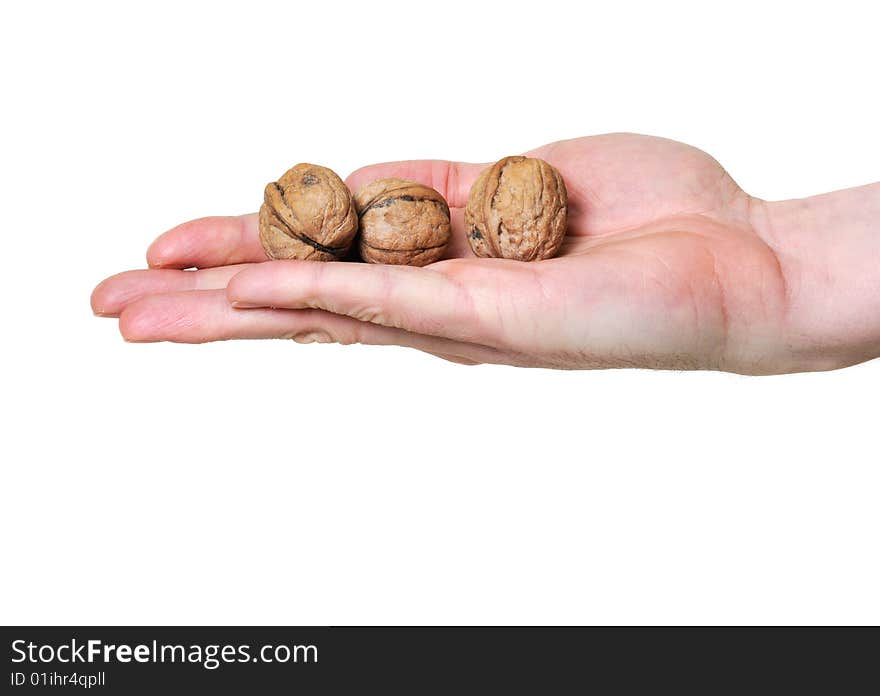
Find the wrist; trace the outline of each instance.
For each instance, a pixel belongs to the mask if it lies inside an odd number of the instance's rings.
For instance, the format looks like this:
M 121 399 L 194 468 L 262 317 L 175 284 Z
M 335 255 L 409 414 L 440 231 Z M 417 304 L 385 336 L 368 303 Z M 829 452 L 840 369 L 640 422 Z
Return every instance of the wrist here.
M 803 199 L 769 202 L 754 199 L 751 207 L 753 228 L 776 255 L 785 285 L 785 313 L 781 333 L 783 352 L 791 359 L 794 369 L 821 370 L 843 367 L 880 356 L 880 209 L 880 183 Z

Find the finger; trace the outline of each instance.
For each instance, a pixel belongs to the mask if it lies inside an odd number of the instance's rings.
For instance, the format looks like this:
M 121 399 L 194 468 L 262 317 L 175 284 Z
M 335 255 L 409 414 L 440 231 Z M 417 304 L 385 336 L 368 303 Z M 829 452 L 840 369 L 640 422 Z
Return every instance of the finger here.
M 183 343 L 198 343 L 233 339 L 290 338 L 302 343 L 317 342 L 335 342 L 343 344 L 395 345 L 409 347 L 463 361 L 478 362 L 504 362 L 503 354 L 492 349 L 375 325 L 318 310 L 236 309 L 230 306 L 222 290 L 201 290 L 147 296 L 127 306 L 121 313 L 119 325 L 123 337 L 129 342 L 146 342 L 167 341 Z
M 514 295 L 523 295 L 534 275 L 533 270 L 513 269 L 502 260 L 473 260 L 442 261 L 426 268 L 383 265 L 326 263 L 321 264 L 298 261 L 276 261 L 247 268 L 230 280 L 226 291 L 231 305 L 241 307 L 316 308 L 368 322 L 418 333 L 485 345 L 499 345 L 503 340 L 499 317 Z M 522 277 L 512 278 L 518 272 Z
M 364 185 L 378 179 L 387 178 L 399 178 L 424 184 L 438 191 L 446 200 L 450 208 L 461 208 L 466 205 L 468 194 L 473 183 L 479 174 L 487 165 L 434 160 L 412 160 L 377 164 L 364 167 L 355 171 L 347 178 L 346 183 L 354 193 Z
M 463 365 L 470 366 L 481 364 L 476 361 L 447 354 L 437 353 L 429 351 L 425 351 L 435 356 L 447 361 L 452 362 Z
M 168 269 L 156 269 L 127 271 L 105 279 L 93 291 L 91 297 L 92 311 L 98 316 L 115 317 L 129 304 L 146 295 L 170 292 L 225 288 L 229 280 L 247 265 L 236 265 L 192 271 Z
M 265 261 L 267 257 L 259 241 L 257 214 L 238 216 L 208 217 L 186 222 L 164 233 L 155 240 L 147 251 L 148 266 L 155 268 L 202 268 Z
M 443 254 L 443 259 L 467 258 L 475 259 L 476 256 L 472 249 L 468 240 L 464 220 L 464 211 L 460 208 L 450 208 L 450 217 L 451 233 L 448 245 Z

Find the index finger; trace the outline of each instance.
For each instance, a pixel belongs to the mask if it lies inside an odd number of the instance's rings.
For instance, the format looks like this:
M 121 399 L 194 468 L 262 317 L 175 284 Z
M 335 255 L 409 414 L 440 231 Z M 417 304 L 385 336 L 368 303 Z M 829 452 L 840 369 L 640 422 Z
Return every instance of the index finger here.
M 184 223 L 162 234 L 152 243 L 147 252 L 147 264 L 153 268 L 206 268 L 264 261 L 268 259 L 259 241 L 257 214 L 249 214 L 238 216 L 218 216 L 201 218 Z
M 153 242 L 147 253 L 147 264 L 153 268 L 204 268 L 266 261 L 268 258 L 259 241 L 258 214 L 248 214 L 243 216 L 206 217 L 184 223 L 164 233 Z M 412 160 L 371 165 L 357 170 L 348 177 L 346 183 L 353 192 L 365 184 L 377 179 L 394 177 L 417 181 L 430 186 L 443 195 L 451 208 L 464 208 L 471 185 L 485 165 L 435 160 Z

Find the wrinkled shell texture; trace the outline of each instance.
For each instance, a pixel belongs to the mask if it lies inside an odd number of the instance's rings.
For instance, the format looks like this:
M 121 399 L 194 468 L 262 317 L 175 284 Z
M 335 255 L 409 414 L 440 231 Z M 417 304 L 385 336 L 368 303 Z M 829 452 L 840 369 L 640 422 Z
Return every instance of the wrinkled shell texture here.
M 441 259 L 450 238 L 450 217 L 448 205 L 440 193 L 430 187 L 414 182 L 390 178 L 375 181 L 365 186 L 354 195 L 360 219 L 360 235 L 359 248 L 362 257 L 366 262 L 418 266 L 423 266 Z
M 503 258 L 524 261 L 547 259 L 556 255 L 565 235 L 567 218 L 567 193 L 561 174 L 553 167 L 540 159 L 515 156 L 504 158 L 481 173 L 471 189 L 465 212 L 465 221 L 468 240 L 474 253 L 479 257 Z
M 357 231 L 357 215 L 350 192 L 343 182 L 333 171 L 320 166 L 302 163 L 290 169 L 277 181 L 267 185 L 264 192 L 264 201 L 259 214 L 259 237 L 266 254 L 272 259 L 305 259 L 321 261 L 340 260 L 348 251 Z

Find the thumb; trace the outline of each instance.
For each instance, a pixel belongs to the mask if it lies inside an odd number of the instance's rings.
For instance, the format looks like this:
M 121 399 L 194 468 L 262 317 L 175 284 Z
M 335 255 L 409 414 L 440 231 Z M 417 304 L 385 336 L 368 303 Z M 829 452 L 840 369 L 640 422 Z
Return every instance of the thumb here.
M 461 208 L 465 206 L 470 189 L 480 172 L 488 165 L 445 161 L 441 160 L 413 160 L 376 164 L 361 168 L 352 173 L 346 180 L 346 184 L 354 192 L 366 184 L 381 178 L 398 178 L 417 182 L 429 186 L 437 191 L 444 197 L 451 208 Z

